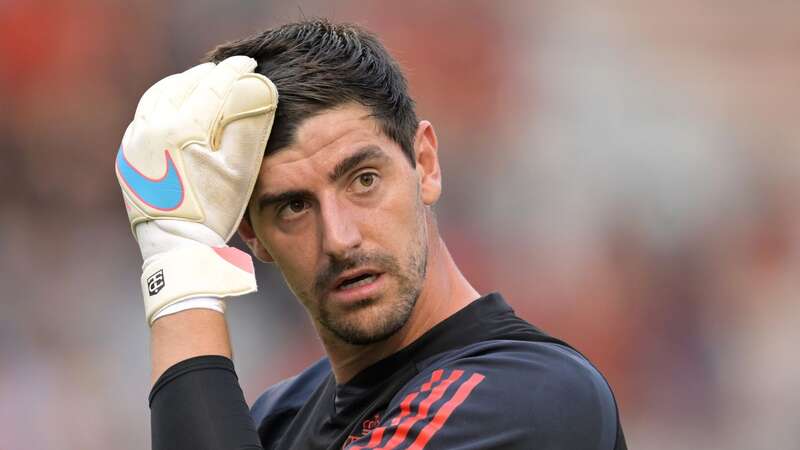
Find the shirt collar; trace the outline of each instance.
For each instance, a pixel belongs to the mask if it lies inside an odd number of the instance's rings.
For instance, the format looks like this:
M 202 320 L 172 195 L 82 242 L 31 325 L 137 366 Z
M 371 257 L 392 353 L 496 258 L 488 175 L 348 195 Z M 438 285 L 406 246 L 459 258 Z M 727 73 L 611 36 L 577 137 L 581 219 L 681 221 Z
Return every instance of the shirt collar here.
M 513 310 L 499 293 L 494 292 L 477 299 L 446 319 L 433 327 L 414 342 L 397 352 L 377 362 L 363 370 L 346 383 L 337 387 L 348 391 L 352 388 L 358 390 L 375 386 L 404 367 L 443 352 L 500 336 L 507 327 L 497 327 L 510 319 L 517 319 Z

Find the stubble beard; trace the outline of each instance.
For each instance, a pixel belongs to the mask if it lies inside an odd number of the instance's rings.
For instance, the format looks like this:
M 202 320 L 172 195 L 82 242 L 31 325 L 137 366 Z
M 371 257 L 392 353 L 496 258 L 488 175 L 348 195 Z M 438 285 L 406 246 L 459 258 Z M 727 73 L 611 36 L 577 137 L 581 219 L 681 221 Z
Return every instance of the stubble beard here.
M 359 254 L 342 261 L 332 262 L 325 275 L 321 276 L 319 280 L 325 280 L 346 270 L 368 264 L 377 268 L 396 281 L 396 292 L 388 292 L 380 298 L 367 298 L 355 305 L 348 311 L 333 311 L 332 306 L 323 296 L 319 296 L 319 310 L 317 319 L 321 325 L 341 340 L 349 344 L 362 346 L 376 343 L 386 340 L 400 330 L 409 320 L 420 294 L 426 274 L 428 250 L 426 227 L 423 214 L 422 222 L 411 245 L 413 247 L 407 259 L 405 267 L 401 266 L 396 257 L 383 253 Z

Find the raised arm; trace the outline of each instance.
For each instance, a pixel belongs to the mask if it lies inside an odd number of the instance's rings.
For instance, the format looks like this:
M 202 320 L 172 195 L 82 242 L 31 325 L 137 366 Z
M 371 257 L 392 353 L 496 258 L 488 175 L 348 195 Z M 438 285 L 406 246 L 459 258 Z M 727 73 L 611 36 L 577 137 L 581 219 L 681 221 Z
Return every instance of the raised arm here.
M 221 313 L 208 309 L 195 308 L 183 311 L 157 319 L 151 328 L 151 354 L 152 372 L 151 385 L 154 385 L 167 369 L 182 361 L 192 358 L 205 355 L 216 355 L 231 358 L 232 354 L 225 317 Z
M 141 281 L 147 322 L 151 326 L 152 390 L 150 397 L 152 421 L 153 449 L 256 449 L 261 447 L 234 371 L 224 311 L 224 298 L 246 294 L 257 290 L 251 256 L 225 245 L 240 221 L 255 184 L 277 104 L 277 90 L 264 76 L 252 73 L 257 62 L 244 56 L 234 56 L 217 64 L 206 63 L 159 81 L 142 96 L 133 121 L 125 132 L 115 166 L 133 232 L 144 259 Z

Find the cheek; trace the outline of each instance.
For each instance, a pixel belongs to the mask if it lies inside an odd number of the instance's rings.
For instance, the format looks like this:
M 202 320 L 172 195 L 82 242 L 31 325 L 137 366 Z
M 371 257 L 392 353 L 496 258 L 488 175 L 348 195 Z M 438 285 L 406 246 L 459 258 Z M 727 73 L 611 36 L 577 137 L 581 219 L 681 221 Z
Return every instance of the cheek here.
M 367 224 L 369 237 L 379 242 L 380 245 L 402 252 L 408 251 L 407 243 L 414 238 L 415 234 L 419 232 L 420 216 L 421 212 L 419 203 L 417 185 L 409 181 L 386 195 L 379 205 L 364 212 L 363 222 Z
M 315 241 L 311 235 L 302 234 L 289 236 L 285 235 L 273 236 L 264 240 L 270 244 L 265 246 L 291 289 L 298 296 L 305 295 L 314 279 L 318 256 L 316 251 L 317 247 Z

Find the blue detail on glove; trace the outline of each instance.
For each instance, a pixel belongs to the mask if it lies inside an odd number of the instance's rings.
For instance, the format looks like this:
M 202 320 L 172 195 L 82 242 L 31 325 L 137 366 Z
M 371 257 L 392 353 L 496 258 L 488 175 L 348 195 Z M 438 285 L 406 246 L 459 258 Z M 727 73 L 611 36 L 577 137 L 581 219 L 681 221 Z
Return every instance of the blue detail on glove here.
M 134 167 L 124 156 L 122 146 L 120 146 L 116 160 L 116 166 L 120 176 L 131 192 L 146 204 L 156 209 L 167 211 L 176 209 L 182 204 L 184 196 L 184 186 L 169 152 L 165 150 L 166 171 L 162 177 L 157 179 L 147 177 Z

